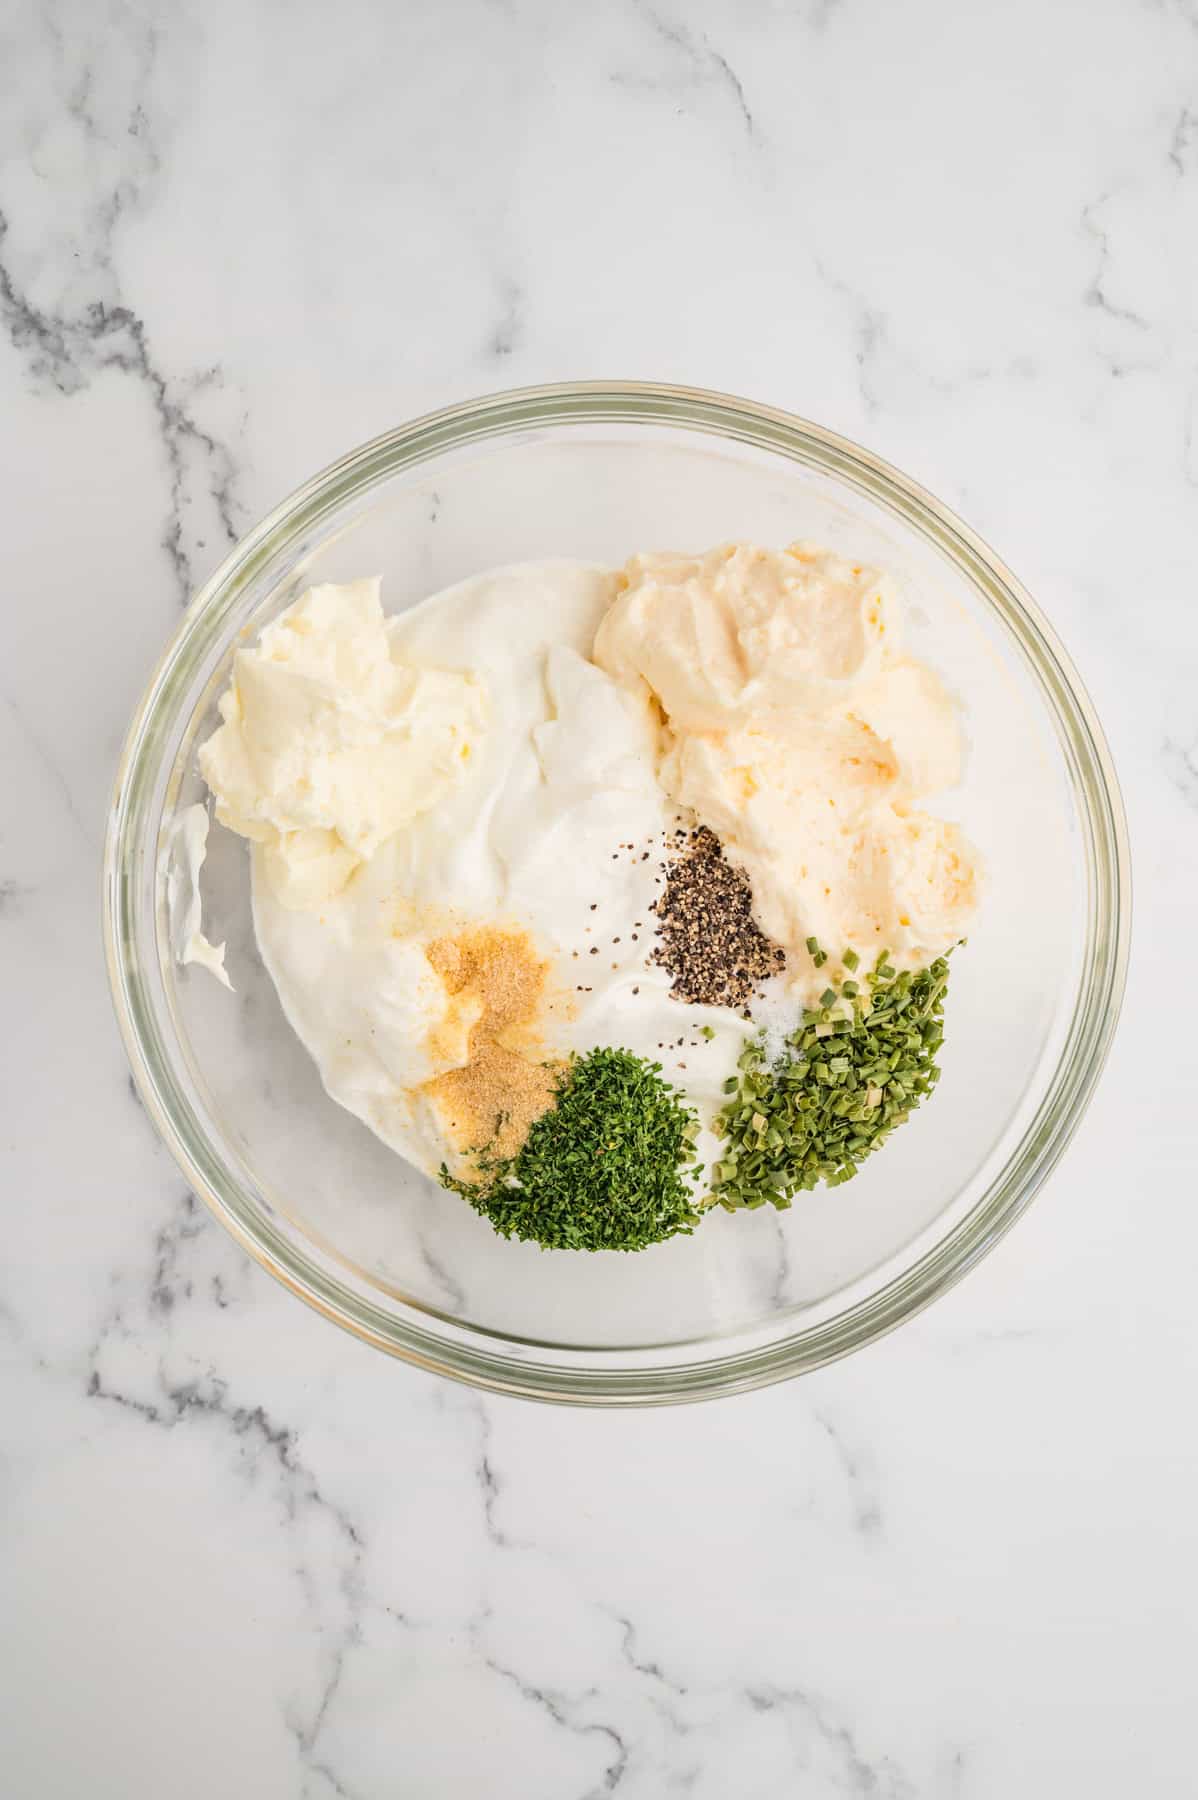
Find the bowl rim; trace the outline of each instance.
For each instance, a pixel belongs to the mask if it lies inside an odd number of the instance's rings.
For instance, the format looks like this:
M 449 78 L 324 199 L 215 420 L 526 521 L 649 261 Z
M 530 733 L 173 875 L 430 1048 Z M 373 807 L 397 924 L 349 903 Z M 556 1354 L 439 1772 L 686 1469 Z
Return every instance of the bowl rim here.
M 134 1081 L 154 1125 L 195 1192 L 249 1254 L 276 1279 L 329 1320 L 399 1359 L 486 1390 L 559 1403 L 599 1405 L 662 1404 L 743 1392 L 820 1367 L 884 1335 L 957 1283 L 1020 1218 L 1062 1155 L 1089 1103 L 1113 1041 L 1125 988 L 1130 942 L 1131 884 L 1128 828 L 1113 762 L 1090 698 L 1060 641 L 1028 591 L 976 533 L 918 483 L 841 434 L 777 408 L 711 390 L 651 382 L 585 380 L 498 391 L 422 415 L 362 444 L 301 485 L 240 539 L 187 607 L 134 712 L 119 761 L 107 827 L 102 880 L 102 925 L 110 990 Z M 168 710 L 181 676 L 213 644 L 245 584 L 283 548 L 348 500 L 366 494 L 389 475 L 444 451 L 510 432 L 602 422 L 688 429 L 749 444 L 837 476 L 903 520 L 962 568 L 1027 655 L 1072 760 L 1070 775 L 1088 830 L 1089 933 L 1079 999 L 1048 1088 L 1018 1145 L 974 1207 L 917 1260 L 868 1297 L 817 1325 L 713 1357 L 627 1363 L 624 1352 L 587 1353 L 589 1362 L 528 1358 L 514 1342 L 466 1325 L 449 1330 L 391 1313 L 352 1288 L 251 1207 L 236 1204 L 233 1179 L 211 1147 L 180 1118 L 177 1088 L 155 1047 L 159 1036 L 133 947 L 136 909 L 132 856 L 146 796 L 157 722 Z

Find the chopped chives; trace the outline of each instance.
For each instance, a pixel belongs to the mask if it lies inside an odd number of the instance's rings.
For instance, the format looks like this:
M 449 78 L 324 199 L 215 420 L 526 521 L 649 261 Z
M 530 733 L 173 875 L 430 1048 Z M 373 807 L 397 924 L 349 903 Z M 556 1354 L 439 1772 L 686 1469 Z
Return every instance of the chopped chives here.
M 723 1086 L 730 1096 L 716 1124 L 726 1144 L 713 1184 L 713 1198 L 729 1210 L 789 1206 L 793 1195 L 823 1182 L 835 1187 L 852 1178 L 862 1164 L 934 1089 L 940 1073 L 935 1057 L 943 1040 L 942 1015 L 949 968 L 945 957 L 916 972 L 896 972 L 885 950 L 863 984 L 842 982 L 839 996 L 853 1003 L 853 1017 L 827 1018 L 827 1009 L 839 998 L 834 988 L 825 989 L 818 1009 L 806 1009 L 780 1064 L 766 1065 L 763 1039 L 749 1043 L 741 1055 L 739 1076 Z

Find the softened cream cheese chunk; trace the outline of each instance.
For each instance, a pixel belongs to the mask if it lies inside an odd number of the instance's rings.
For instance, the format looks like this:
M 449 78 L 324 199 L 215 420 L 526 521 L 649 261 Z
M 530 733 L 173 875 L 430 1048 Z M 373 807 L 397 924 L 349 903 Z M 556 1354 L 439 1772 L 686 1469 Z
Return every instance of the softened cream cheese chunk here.
M 701 556 L 643 555 L 632 558 L 593 642 L 594 661 L 659 712 L 664 722 L 658 771 L 669 795 L 720 836 L 727 855 L 749 875 L 758 923 L 787 952 L 792 990 L 808 1001 L 826 984 L 804 951 L 807 938 L 816 937 L 833 958 L 850 947 L 866 961 L 885 948 L 898 967 L 921 967 L 957 943 L 967 928 L 978 898 L 978 857 L 957 825 L 920 809 L 919 801 L 960 779 L 961 736 L 954 704 L 933 671 L 903 654 L 898 597 L 879 572 L 802 544 L 782 552 L 730 544 Z
M 264 630 L 256 646 L 236 653 L 230 686 L 219 703 L 223 724 L 199 751 L 200 768 L 214 796 L 217 820 L 262 846 L 262 870 L 280 904 L 302 909 L 332 898 L 380 845 L 459 784 L 485 732 L 488 695 L 472 673 L 411 664 L 395 654 L 382 609 L 378 579 L 312 587 Z

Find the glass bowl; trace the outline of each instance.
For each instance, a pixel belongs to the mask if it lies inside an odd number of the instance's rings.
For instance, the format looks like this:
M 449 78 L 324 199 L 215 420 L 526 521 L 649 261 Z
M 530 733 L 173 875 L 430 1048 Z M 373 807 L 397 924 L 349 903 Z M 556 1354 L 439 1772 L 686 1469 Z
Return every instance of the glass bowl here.
M 600 1404 L 678 1401 L 750 1388 L 823 1365 L 898 1325 L 962 1276 L 1019 1216 L 1063 1151 L 1092 1092 L 1117 1022 L 1128 944 L 1128 849 L 1115 776 L 1095 715 L 1065 654 L 1028 594 L 967 527 L 906 477 L 834 434 L 768 407 L 710 393 L 656 385 L 587 383 L 501 393 L 418 419 L 352 452 L 298 491 L 243 539 L 189 608 L 134 717 L 120 766 L 105 852 L 104 927 L 114 1001 L 138 1090 L 189 1182 L 244 1247 L 298 1296 L 363 1339 L 414 1363 L 489 1389 L 550 1400 Z M 551 1252 L 501 1239 L 463 1202 L 421 1177 L 325 1095 L 315 1067 L 287 1025 L 253 942 L 245 844 L 214 826 L 203 876 L 205 931 L 227 944 L 232 996 L 201 969 L 174 965 L 164 877 L 174 814 L 203 795 L 194 751 L 211 729 L 234 649 L 310 583 L 382 572 L 385 607 L 393 611 L 491 566 L 558 555 L 619 565 L 637 548 L 702 548 L 737 537 L 780 546 L 802 536 L 891 571 L 906 598 L 912 648 L 938 669 L 966 707 L 968 778 L 950 799 L 987 864 L 985 900 L 971 943 L 954 958 L 940 1089 L 851 1184 L 800 1197 L 790 1212 L 714 1213 L 696 1234 L 633 1255 Z

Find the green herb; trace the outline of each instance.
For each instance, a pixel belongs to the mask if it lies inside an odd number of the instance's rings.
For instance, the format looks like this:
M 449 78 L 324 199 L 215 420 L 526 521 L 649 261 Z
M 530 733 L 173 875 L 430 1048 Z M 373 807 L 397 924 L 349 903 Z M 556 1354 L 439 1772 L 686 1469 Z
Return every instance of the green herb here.
M 932 1090 L 941 1073 L 935 1059 L 943 1041 L 942 1013 L 949 969 L 944 957 L 919 972 L 898 974 L 883 950 L 862 991 L 855 981 L 824 990 L 819 1007 L 805 1010 L 800 1028 L 788 1039 L 788 1053 L 776 1067 L 767 1066 L 761 1039 L 748 1044 L 740 1059 L 740 1076 L 724 1085 L 730 1097 L 717 1124 L 726 1144 L 712 1183 L 713 1197 L 729 1210 L 770 1205 L 785 1209 L 796 1192 L 811 1189 L 821 1180 L 832 1186 L 845 1182 Z M 841 961 L 855 969 L 859 958 L 847 951 Z
M 534 1122 L 523 1146 L 513 1158 L 491 1159 L 484 1148 L 475 1155 L 481 1180 L 472 1182 L 452 1177 L 442 1164 L 441 1184 L 462 1196 L 504 1236 L 536 1242 L 546 1248 L 635 1251 L 679 1233 L 690 1233 L 697 1222 L 694 1183 L 702 1169 L 694 1163 L 697 1120 L 675 1089 L 661 1079 L 661 1069 L 626 1050 L 602 1047 L 572 1061 L 564 1073 L 553 1107 Z

